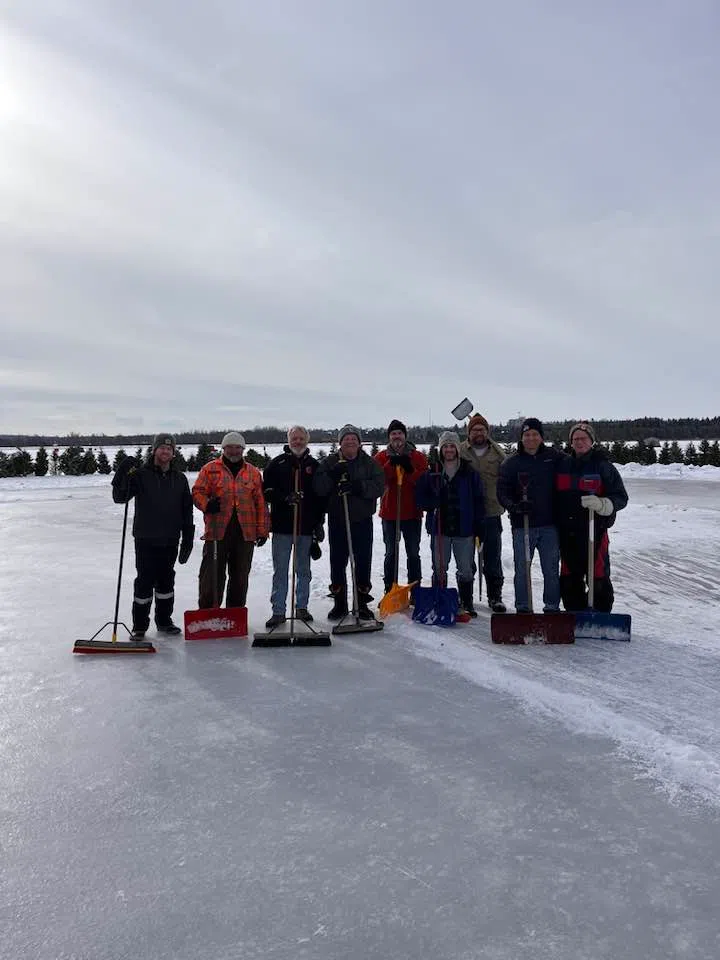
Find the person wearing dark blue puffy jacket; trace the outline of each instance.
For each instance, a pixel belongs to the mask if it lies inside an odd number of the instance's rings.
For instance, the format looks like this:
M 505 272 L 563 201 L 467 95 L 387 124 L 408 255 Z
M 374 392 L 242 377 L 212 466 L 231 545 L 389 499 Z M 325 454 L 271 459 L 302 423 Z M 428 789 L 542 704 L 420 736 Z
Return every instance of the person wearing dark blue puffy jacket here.
M 513 536 L 515 605 L 518 613 L 530 610 L 527 592 L 524 534 L 524 517 L 529 518 L 530 562 L 537 548 L 539 554 L 544 583 L 543 598 L 543 612 L 557 612 L 560 605 L 560 583 L 559 574 L 560 556 L 558 534 L 555 524 L 554 507 L 555 473 L 562 454 L 551 447 L 545 446 L 543 424 L 533 416 L 523 422 L 517 452 L 501 464 L 497 487 L 498 500 L 509 512 Z
M 473 567 L 476 538 L 480 544 L 484 533 L 485 506 L 483 486 L 479 475 L 466 460 L 460 459 L 460 441 L 458 435 L 448 431 L 440 435 L 438 446 L 438 459 L 433 462 L 430 469 L 418 478 L 415 492 L 417 507 L 427 511 L 426 525 L 431 537 L 434 583 L 445 585 L 451 553 L 455 556 L 458 591 L 462 608 L 472 616 L 477 616 L 473 603 Z

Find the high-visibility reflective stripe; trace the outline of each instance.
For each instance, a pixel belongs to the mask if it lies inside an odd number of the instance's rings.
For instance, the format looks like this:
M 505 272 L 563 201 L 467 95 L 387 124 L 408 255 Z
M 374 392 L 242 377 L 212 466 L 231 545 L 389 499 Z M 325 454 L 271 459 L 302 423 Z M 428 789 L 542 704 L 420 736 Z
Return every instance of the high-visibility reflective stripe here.
M 155 592 L 155 600 L 166 599 L 170 599 L 174 598 L 174 591 L 167 593 L 163 593 Z
M 134 602 L 143 605 L 147 604 L 151 604 L 152 600 L 152 597 L 147 598 L 143 598 L 134 596 Z

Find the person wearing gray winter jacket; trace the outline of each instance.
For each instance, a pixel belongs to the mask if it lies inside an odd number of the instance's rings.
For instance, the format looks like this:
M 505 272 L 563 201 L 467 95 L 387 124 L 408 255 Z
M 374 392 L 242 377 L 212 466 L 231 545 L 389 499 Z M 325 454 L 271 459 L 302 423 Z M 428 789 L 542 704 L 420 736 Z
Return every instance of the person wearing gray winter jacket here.
M 320 463 L 314 478 L 314 489 L 319 496 L 327 498 L 328 535 L 331 579 L 330 589 L 335 602 L 327 618 L 331 620 L 340 620 L 348 613 L 348 599 L 346 571 L 349 558 L 349 550 L 345 522 L 345 503 L 348 510 L 358 589 L 359 615 L 361 619 L 374 619 L 367 606 L 371 598 L 371 568 L 373 537 L 373 516 L 385 485 L 384 472 L 378 463 L 361 449 L 361 430 L 349 423 L 339 430 L 338 439 L 340 449 L 337 454 L 331 454 Z

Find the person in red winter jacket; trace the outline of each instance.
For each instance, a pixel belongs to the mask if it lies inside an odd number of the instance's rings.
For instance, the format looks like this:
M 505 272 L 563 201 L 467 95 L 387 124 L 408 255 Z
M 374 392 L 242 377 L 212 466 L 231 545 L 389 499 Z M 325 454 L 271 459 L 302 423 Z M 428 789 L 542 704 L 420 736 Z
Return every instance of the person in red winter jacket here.
M 393 419 L 388 426 L 388 444 L 386 449 L 377 453 L 374 457 L 383 469 L 385 477 L 385 489 L 382 497 L 379 515 L 381 519 L 385 548 L 384 571 L 384 584 L 386 594 L 392 586 L 395 574 L 395 548 L 396 522 L 398 515 L 398 471 L 402 474 L 400 488 L 400 531 L 405 543 L 408 583 L 421 581 L 420 543 L 422 525 L 422 510 L 417 507 L 415 499 L 415 484 L 419 476 L 428 469 L 427 457 L 407 440 L 407 428 L 401 421 Z

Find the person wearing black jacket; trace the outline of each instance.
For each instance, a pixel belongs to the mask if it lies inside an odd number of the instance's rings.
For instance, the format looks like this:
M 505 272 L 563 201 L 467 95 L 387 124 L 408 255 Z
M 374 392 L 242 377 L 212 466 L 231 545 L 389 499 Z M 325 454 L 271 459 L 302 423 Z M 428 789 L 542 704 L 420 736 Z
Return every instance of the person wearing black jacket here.
M 192 498 L 186 476 L 174 468 L 175 440 L 170 434 L 159 434 L 153 439 L 152 453 L 143 465 L 137 468 L 135 458 L 127 457 L 118 466 L 112 481 L 113 500 L 117 503 L 125 503 L 135 498 L 133 533 L 135 541 L 136 573 L 132 610 L 133 638 L 142 640 L 149 627 L 151 606 L 154 592 L 156 625 L 159 632 L 174 635 L 181 633 L 181 628 L 173 623 L 175 562 L 186 563 L 193 548 L 194 531 Z
M 348 599 L 346 570 L 349 559 L 349 546 L 345 528 L 344 500 L 347 502 L 357 578 L 359 611 L 358 616 L 362 619 L 374 619 L 368 605 L 371 599 L 371 570 L 373 535 L 373 519 L 378 500 L 384 492 L 385 480 L 383 469 L 370 455 L 361 450 L 361 430 L 351 424 L 345 424 L 338 433 L 339 453 L 330 455 L 321 462 L 315 476 L 314 487 L 319 496 L 328 498 L 328 528 L 330 555 L 331 592 L 334 597 L 334 605 L 328 614 L 328 620 L 341 620 L 348 612 Z
M 588 602 L 586 585 L 588 568 L 589 510 L 595 514 L 594 561 L 594 609 L 601 612 L 611 612 L 615 600 L 610 571 L 608 529 L 614 524 L 617 513 L 627 505 L 628 497 L 622 478 L 603 450 L 595 445 L 596 437 L 592 426 L 584 421 L 574 425 L 569 432 L 571 455 L 561 458 L 556 475 L 556 510 L 561 556 L 560 586 L 563 605 L 567 611 L 579 611 L 587 609 Z
M 325 499 L 315 492 L 313 484 L 318 462 L 310 453 L 308 447 L 309 433 L 305 427 L 296 424 L 288 430 L 288 443 L 281 454 L 270 461 L 263 473 L 263 490 L 271 515 L 271 538 L 273 573 L 271 600 L 272 614 L 266 623 L 267 628 L 277 627 L 286 621 L 286 606 L 288 586 L 288 569 L 292 551 L 295 511 L 297 509 L 298 523 L 296 546 L 296 617 L 306 623 L 314 620 L 308 609 L 309 592 L 312 577 L 310 560 L 313 541 L 320 543 L 324 538 Z
M 524 535 L 524 516 L 529 517 L 530 562 L 536 549 L 539 554 L 544 583 L 543 598 L 543 612 L 557 612 L 560 605 L 559 556 L 559 544 L 554 512 L 555 471 L 562 454 L 551 447 L 545 446 L 543 425 L 537 418 L 531 417 L 522 422 L 518 451 L 501 464 L 497 486 L 498 501 L 509 511 L 513 538 L 515 604 L 517 612 L 528 612 L 529 598 L 527 594 Z

